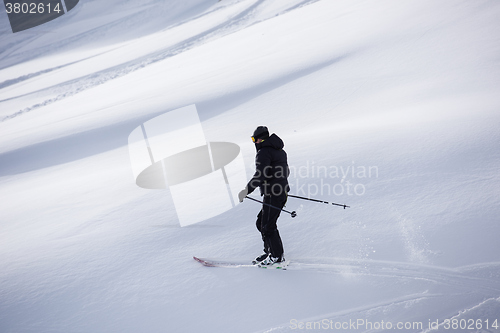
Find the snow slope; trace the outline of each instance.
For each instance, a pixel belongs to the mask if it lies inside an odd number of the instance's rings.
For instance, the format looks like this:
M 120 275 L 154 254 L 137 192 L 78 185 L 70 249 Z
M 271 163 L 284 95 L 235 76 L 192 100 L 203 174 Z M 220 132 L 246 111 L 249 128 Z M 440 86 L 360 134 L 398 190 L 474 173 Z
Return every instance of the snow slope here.
M 500 53 L 499 26 L 500 3 L 493 1 L 230 0 L 120 1 L 83 0 L 69 14 L 41 26 L 12 35 L 5 13 L 0 18 L 0 332 L 283 332 L 303 330 L 449 332 L 445 319 L 469 325 L 467 332 L 498 332 L 500 327 L 499 188 Z M 283 213 L 278 223 L 288 259 L 300 264 L 282 272 L 250 268 L 216 269 L 199 266 L 191 257 L 251 259 L 261 253 L 261 241 L 253 223 L 260 206 L 248 200 L 224 214 L 185 228 L 180 228 L 169 191 L 145 190 L 135 186 L 126 143 L 129 133 L 143 122 L 171 110 L 196 103 L 207 141 L 231 141 L 241 146 L 249 178 L 252 174 L 255 150 L 249 138 L 255 127 L 263 124 L 283 138 L 292 171 L 290 179 L 293 193 L 351 205 L 346 209 L 289 198 L 287 209 L 298 211 L 295 219 Z M 440 327 L 430 330 L 436 320 Z

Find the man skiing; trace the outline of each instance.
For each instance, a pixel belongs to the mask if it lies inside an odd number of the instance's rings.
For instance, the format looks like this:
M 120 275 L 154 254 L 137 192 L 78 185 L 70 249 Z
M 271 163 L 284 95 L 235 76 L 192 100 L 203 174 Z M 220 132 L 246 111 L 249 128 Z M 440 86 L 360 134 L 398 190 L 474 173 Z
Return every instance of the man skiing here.
M 239 194 L 239 201 L 242 203 L 245 197 L 259 187 L 264 203 L 260 211 L 257 216 L 256 226 L 261 234 L 264 245 L 264 253 L 256 258 L 252 263 L 267 267 L 283 265 L 285 262 L 283 246 L 277 227 L 277 220 L 287 200 L 287 194 L 289 190 L 288 180 L 289 170 L 287 162 L 287 154 L 283 149 L 284 145 L 283 141 L 274 133 L 270 136 L 267 127 L 263 126 L 259 126 L 254 132 L 252 138 L 257 151 L 256 158 L 256 172 L 245 188 Z

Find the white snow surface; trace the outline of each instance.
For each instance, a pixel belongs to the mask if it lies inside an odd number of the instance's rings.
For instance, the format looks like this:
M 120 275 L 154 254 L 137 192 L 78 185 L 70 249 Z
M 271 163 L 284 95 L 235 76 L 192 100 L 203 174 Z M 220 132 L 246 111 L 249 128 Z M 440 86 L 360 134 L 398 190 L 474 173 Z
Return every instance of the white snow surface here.
M 82 0 L 70 13 L 39 27 L 13 34 L 4 11 L 0 15 L 0 333 L 194 332 L 293 332 L 297 331 L 402 332 L 450 332 L 444 320 L 468 325 L 463 332 L 499 332 L 500 318 L 500 149 L 500 2 L 495 0 L 372 0 L 134 0 Z M 196 104 L 207 140 L 233 142 L 241 146 L 248 177 L 252 177 L 255 150 L 249 136 L 258 125 L 265 125 L 284 140 L 292 172 L 289 180 L 294 194 L 350 205 L 348 209 L 290 198 L 285 209 L 298 211 L 295 219 L 283 212 L 278 223 L 290 267 L 287 271 L 246 268 L 211 268 L 202 266 L 191 257 L 250 260 L 261 253 L 262 243 L 254 221 L 260 205 L 247 200 L 223 214 L 188 227 L 180 228 L 169 190 L 143 190 L 134 183 L 126 139 L 132 130 L 151 118 L 189 104 Z

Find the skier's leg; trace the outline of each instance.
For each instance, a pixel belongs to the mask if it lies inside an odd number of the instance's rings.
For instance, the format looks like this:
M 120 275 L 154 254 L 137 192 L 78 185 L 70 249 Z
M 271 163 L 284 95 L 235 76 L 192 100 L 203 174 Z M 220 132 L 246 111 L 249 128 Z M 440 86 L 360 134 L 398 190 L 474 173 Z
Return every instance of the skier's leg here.
M 262 220 L 262 211 L 263 210 L 259 211 L 258 216 L 257 214 L 256 226 L 260 233 L 261 232 L 262 232 L 261 228 Z
M 261 234 L 262 239 L 264 244 L 264 249 L 262 250 L 266 253 L 270 253 L 269 247 L 267 243 L 266 245 L 266 240 L 263 233 L 262 232 L 262 220 L 264 205 L 263 208 L 261 211 L 260 210 L 257 216 L 256 225 L 257 228 Z
M 274 231 L 267 235 L 266 236 L 267 241 L 269 244 L 271 256 L 275 258 L 282 258 L 284 253 L 283 245 L 282 242 L 281 238 L 277 229 L 274 230 Z
M 283 255 L 283 246 L 279 232 L 277 228 L 277 220 L 281 212 L 281 210 L 286 202 L 286 194 L 275 196 L 264 196 L 264 202 L 275 207 L 264 206 L 262 211 L 263 213 L 261 217 L 261 231 L 263 236 L 264 242 L 269 248 L 272 257 L 276 257 L 281 258 Z

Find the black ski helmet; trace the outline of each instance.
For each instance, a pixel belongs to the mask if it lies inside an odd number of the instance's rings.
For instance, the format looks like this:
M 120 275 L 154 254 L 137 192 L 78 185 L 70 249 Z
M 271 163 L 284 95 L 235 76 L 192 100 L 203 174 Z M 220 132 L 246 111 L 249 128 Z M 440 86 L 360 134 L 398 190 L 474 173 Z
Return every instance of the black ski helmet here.
M 266 126 L 260 126 L 256 128 L 253 134 L 253 137 L 256 142 L 259 139 L 265 140 L 265 139 L 269 138 L 269 132 Z

